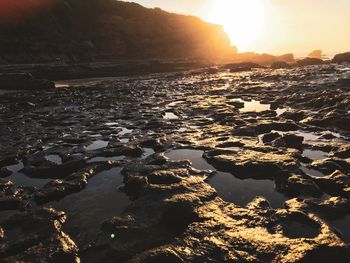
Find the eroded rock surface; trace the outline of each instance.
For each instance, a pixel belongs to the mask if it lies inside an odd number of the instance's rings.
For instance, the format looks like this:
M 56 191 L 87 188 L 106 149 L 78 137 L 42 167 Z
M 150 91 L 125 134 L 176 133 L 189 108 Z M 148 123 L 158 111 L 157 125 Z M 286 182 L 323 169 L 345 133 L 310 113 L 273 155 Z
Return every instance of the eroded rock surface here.
M 6 261 L 101 262 L 344 262 L 350 261 L 348 221 L 350 211 L 349 97 L 350 93 L 348 64 L 285 69 L 256 69 L 245 72 L 233 72 L 220 68 L 126 78 L 111 78 L 57 83 L 75 87 L 40 91 L 12 93 L 0 96 L 0 257 Z M 262 195 L 251 193 L 260 187 L 265 188 Z M 248 202 L 242 202 L 247 192 L 251 197 Z

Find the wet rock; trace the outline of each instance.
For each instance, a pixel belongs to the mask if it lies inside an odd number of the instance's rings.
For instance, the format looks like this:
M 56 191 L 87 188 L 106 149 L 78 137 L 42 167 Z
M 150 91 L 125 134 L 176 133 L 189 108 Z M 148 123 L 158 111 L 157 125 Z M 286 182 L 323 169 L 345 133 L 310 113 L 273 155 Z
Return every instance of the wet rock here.
M 236 207 L 232 204 L 228 204 L 217 198 L 203 181 L 198 178 L 183 178 L 181 183 L 174 185 L 170 188 L 162 186 L 154 186 L 141 194 L 128 214 L 123 217 L 116 217 L 104 223 L 102 229 L 105 234 L 106 238 L 100 240 L 100 244 L 108 244 L 109 248 L 117 255 L 123 255 L 125 259 L 132 255 L 134 262 L 147 262 L 165 258 L 175 262 L 204 262 L 209 260 L 219 262 L 228 261 L 232 262 L 246 260 L 248 255 L 251 261 L 263 261 L 267 258 L 271 261 L 287 262 L 291 260 L 301 261 L 306 257 L 312 260 L 320 255 L 312 256 L 316 251 L 328 259 L 330 255 L 339 261 L 349 257 L 346 244 L 325 224 L 315 216 L 306 214 L 300 211 L 278 210 L 271 209 L 265 199 L 258 199 L 245 208 Z M 112 240 L 107 238 L 112 232 L 119 238 Z M 142 208 L 146 203 L 148 208 L 147 215 Z M 270 249 L 259 249 L 262 243 Z M 154 213 L 149 213 L 151 208 Z
M 291 199 L 285 202 L 286 209 L 297 210 L 301 210 L 314 213 L 320 214 L 324 217 L 330 219 L 338 219 L 346 215 L 350 212 L 350 203 L 349 199 L 341 197 L 331 197 L 325 200 L 322 200 L 314 198 L 297 198 Z
M 60 165 L 55 164 L 49 161 L 45 161 L 39 165 L 31 165 L 30 163 L 26 163 L 23 169 L 22 168 L 22 172 L 31 177 L 38 178 L 64 178 L 72 173 L 73 173 L 85 167 L 87 163 L 83 160 L 74 160 L 68 161 Z
M 148 178 L 143 176 L 133 176 L 135 177 L 130 177 L 125 180 L 125 185 L 123 190 L 124 190 L 126 194 L 134 198 L 135 198 L 139 197 L 141 193 L 148 185 Z
M 308 178 L 304 178 L 303 176 L 294 174 L 294 175 L 289 176 L 287 180 L 277 180 L 276 183 L 276 188 L 277 190 L 286 194 L 289 196 L 301 196 L 299 195 L 308 196 L 318 196 L 322 195 L 322 191 L 314 181 Z
M 131 259 L 129 263 L 159 263 L 163 262 L 172 263 L 181 263 L 185 262 L 173 249 L 166 247 L 162 248 L 159 248 L 145 252 L 144 254 L 138 255 Z
M 315 182 L 326 192 L 330 194 L 335 194 L 340 196 L 349 197 L 350 197 L 350 176 L 343 173 L 339 171 L 335 171 L 335 172 L 328 176 L 323 177 L 319 178 L 315 178 Z
M 322 59 L 318 58 L 305 58 L 296 62 L 300 66 L 306 66 L 317 65 L 321 65 L 325 63 Z
M 216 145 L 216 147 L 221 148 L 239 147 L 243 147 L 245 145 L 241 142 L 237 141 L 226 141 L 228 142 L 224 142 Z
M 269 143 L 273 141 L 281 136 L 279 133 L 273 132 L 272 133 L 264 134 L 262 137 L 262 142 L 266 144 L 267 143 Z
M 256 68 L 265 68 L 265 67 L 255 63 L 249 62 L 245 62 L 243 63 L 236 63 L 224 65 L 226 66 L 224 67 L 230 70 L 230 72 L 238 72 L 249 71 Z
M 286 63 L 288 62 L 280 61 L 278 61 L 271 64 L 271 66 L 272 69 L 284 69 L 292 67 L 289 65 L 291 64 Z
M 149 184 L 173 184 L 181 182 L 181 177 L 188 176 L 189 174 L 187 170 L 183 169 L 179 169 L 177 170 L 169 170 L 157 171 L 150 174 L 147 176 Z
M 61 230 L 61 226 L 65 221 L 65 215 L 52 209 L 44 209 L 36 211 L 34 214 L 26 214 L 24 213 L 16 214 L 11 217 L 6 219 L 2 219 L 0 224 L 4 233 L 2 240 L 2 244 L 0 248 L 0 255 L 4 262 L 80 262 L 78 255 L 78 249 L 74 242 Z
M 297 166 L 296 160 L 287 154 L 281 153 L 268 153 L 251 150 L 243 150 L 238 153 L 231 155 L 222 154 L 222 155 L 211 156 L 207 154 L 204 154 L 204 158 L 217 169 L 220 171 L 229 172 L 236 176 L 236 177 L 243 178 L 270 179 L 288 176 L 284 169 L 290 169 Z
M 348 145 L 343 145 L 345 146 L 341 146 L 341 148 L 336 150 L 337 151 L 332 154 L 335 156 L 341 158 L 350 158 L 350 146 Z
M 301 111 L 287 111 L 282 114 L 281 113 L 281 117 L 283 117 L 283 118 L 295 121 L 300 121 L 304 119 L 305 117 L 305 113 Z
M 346 160 L 341 159 L 337 158 L 327 158 L 329 159 L 318 160 L 313 162 L 312 165 L 315 169 L 319 170 L 324 173 L 332 173 L 338 170 L 339 170 L 345 173 L 350 170 L 350 165 L 348 161 Z
M 286 134 L 281 137 L 280 137 L 273 141 L 273 145 L 276 147 L 286 147 L 299 149 L 302 148 L 304 137 L 295 135 L 293 134 Z
M 347 53 L 336 54 L 332 60 L 333 62 L 338 63 L 350 63 L 350 52 L 345 52 Z

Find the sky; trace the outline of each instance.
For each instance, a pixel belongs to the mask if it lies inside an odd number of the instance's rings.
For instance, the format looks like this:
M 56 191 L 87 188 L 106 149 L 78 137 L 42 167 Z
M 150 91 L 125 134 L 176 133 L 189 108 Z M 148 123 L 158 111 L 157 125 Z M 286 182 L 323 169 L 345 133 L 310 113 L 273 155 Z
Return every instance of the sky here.
M 240 52 L 252 51 L 261 53 L 282 54 L 291 52 L 295 54 L 304 55 L 316 49 L 320 49 L 329 55 L 350 50 L 350 0 L 134 0 L 131 2 L 136 2 L 147 7 L 159 7 L 164 10 L 177 13 L 197 16 L 206 21 L 223 25 L 231 40 L 232 45 L 237 46 Z

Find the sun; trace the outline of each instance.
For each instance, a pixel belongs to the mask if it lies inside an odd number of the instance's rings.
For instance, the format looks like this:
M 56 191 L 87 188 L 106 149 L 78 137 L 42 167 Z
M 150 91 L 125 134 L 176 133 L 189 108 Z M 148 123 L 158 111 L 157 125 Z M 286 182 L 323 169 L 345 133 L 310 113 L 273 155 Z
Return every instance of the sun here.
M 211 22 L 223 25 L 225 31 L 228 35 L 231 41 L 231 44 L 237 46 L 240 51 L 248 51 L 255 48 L 254 43 L 263 35 L 265 28 L 265 20 L 266 12 L 264 4 L 264 0 L 215 0 L 210 10 L 208 20 Z

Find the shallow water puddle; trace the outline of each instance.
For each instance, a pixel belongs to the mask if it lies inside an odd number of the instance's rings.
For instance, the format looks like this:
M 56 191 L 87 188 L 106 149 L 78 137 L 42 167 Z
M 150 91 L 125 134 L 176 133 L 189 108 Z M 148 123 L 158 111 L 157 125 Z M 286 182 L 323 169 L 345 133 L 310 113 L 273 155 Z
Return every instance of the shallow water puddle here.
M 300 168 L 304 173 L 312 177 L 324 177 L 325 175 L 319 171 L 315 169 L 309 168 L 304 165 L 303 164 Z
M 343 239 L 347 242 L 350 243 L 350 215 L 348 215 L 344 217 L 344 218 L 336 220 L 330 221 L 328 221 L 329 225 L 330 225 L 335 228 L 343 235 Z
M 177 149 L 179 150 L 174 150 L 166 153 L 165 156 L 171 160 L 176 161 L 188 160 L 192 163 L 192 167 L 199 170 L 211 170 L 215 171 L 215 169 L 213 166 L 206 162 L 206 160 L 202 158 L 202 156 L 204 152 L 200 150 L 186 149 Z
M 90 151 L 99 149 L 107 147 L 108 143 L 108 141 L 100 140 L 96 140 L 98 141 L 94 141 L 94 142 L 85 148 L 89 151 Z
M 300 130 L 296 131 L 286 131 L 288 132 L 283 131 L 271 130 L 271 133 L 279 133 L 281 135 L 288 134 L 292 134 L 303 137 L 304 139 L 304 141 L 318 141 L 320 136 L 313 132 L 303 131 Z
M 179 119 L 179 117 L 173 113 L 171 112 L 165 112 L 165 114 L 163 118 L 168 120 L 172 120 Z
M 281 115 L 288 110 L 287 108 L 279 108 L 275 110 L 275 111 L 278 117 L 279 116 Z
M 225 201 L 234 203 L 241 206 L 245 206 L 257 196 L 261 196 L 267 199 L 273 208 L 282 208 L 284 203 L 288 198 L 283 195 L 275 190 L 275 185 L 273 181 L 269 180 L 258 180 L 250 179 L 242 180 L 237 178 L 229 173 L 218 172 L 207 180 L 208 184 L 215 188 L 219 196 Z
M 154 148 L 145 148 L 141 149 L 143 150 L 143 155 L 141 156 L 146 157 L 147 157 L 155 153 L 156 152 L 152 149 Z
M 319 150 L 317 150 L 307 149 L 303 151 L 303 156 L 304 156 L 310 159 L 315 161 L 317 160 L 321 160 L 327 158 L 328 154 L 326 152 Z
M 259 101 L 255 100 L 247 101 L 240 99 L 234 99 L 233 101 L 243 102 L 244 103 L 244 107 L 240 109 L 239 108 L 240 113 L 251 112 L 261 112 L 265 111 L 270 110 L 270 104 L 263 104 Z
M 124 156 L 116 156 L 112 157 L 95 157 L 88 160 L 87 163 L 103 162 L 112 161 L 117 161 L 122 160 L 126 157 Z
M 55 154 L 51 154 L 53 155 L 49 155 L 48 154 L 47 159 L 53 163 L 58 164 L 56 165 L 61 165 L 62 163 L 62 159 L 59 155 Z
M 41 188 L 51 180 L 52 179 L 44 179 L 32 178 L 27 176 L 19 171 L 24 167 L 22 162 L 18 162 L 20 163 L 13 165 L 5 167 L 14 173 L 5 179 L 7 179 L 11 181 L 17 186 L 32 187 Z
M 229 173 L 218 172 L 206 180 L 208 184 L 215 188 L 219 196 L 225 201 L 234 203 L 241 206 L 245 206 L 257 196 L 261 196 L 267 199 L 273 208 L 279 208 L 283 207 L 283 204 L 288 198 L 276 191 L 274 182 L 269 180 L 258 180 L 250 179 L 242 180 Z M 211 170 L 215 171 L 216 169 L 205 160 L 202 156 L 204 152 L 200 150 L 186 149 L 178 149 L 167 153 L 164 155 L 168 158 L 175 161 L 184 160 L 189 160 L 194 168 L 201 170 Z
M 86 188 L 77 193 L 69 195 L 57 202 L 52 202 L 48 205 L 55 209 L 63 211 L 67 213 L 68 219 L 64 227 L 65 230 L 70 234 L 75 237 L 84 233 L 85 236 L 79 236 L 78 240 L 90 241 L 97 237 L 97 233 L 99 233 L 100 225 L 103 221 L 119 215 L 124 211 L 131 202 L 127 196 L 118 189 L 123 183 L 123 176 L 120 174 L 121 168 L 117 167 L 97 174 L 90 179 Z

